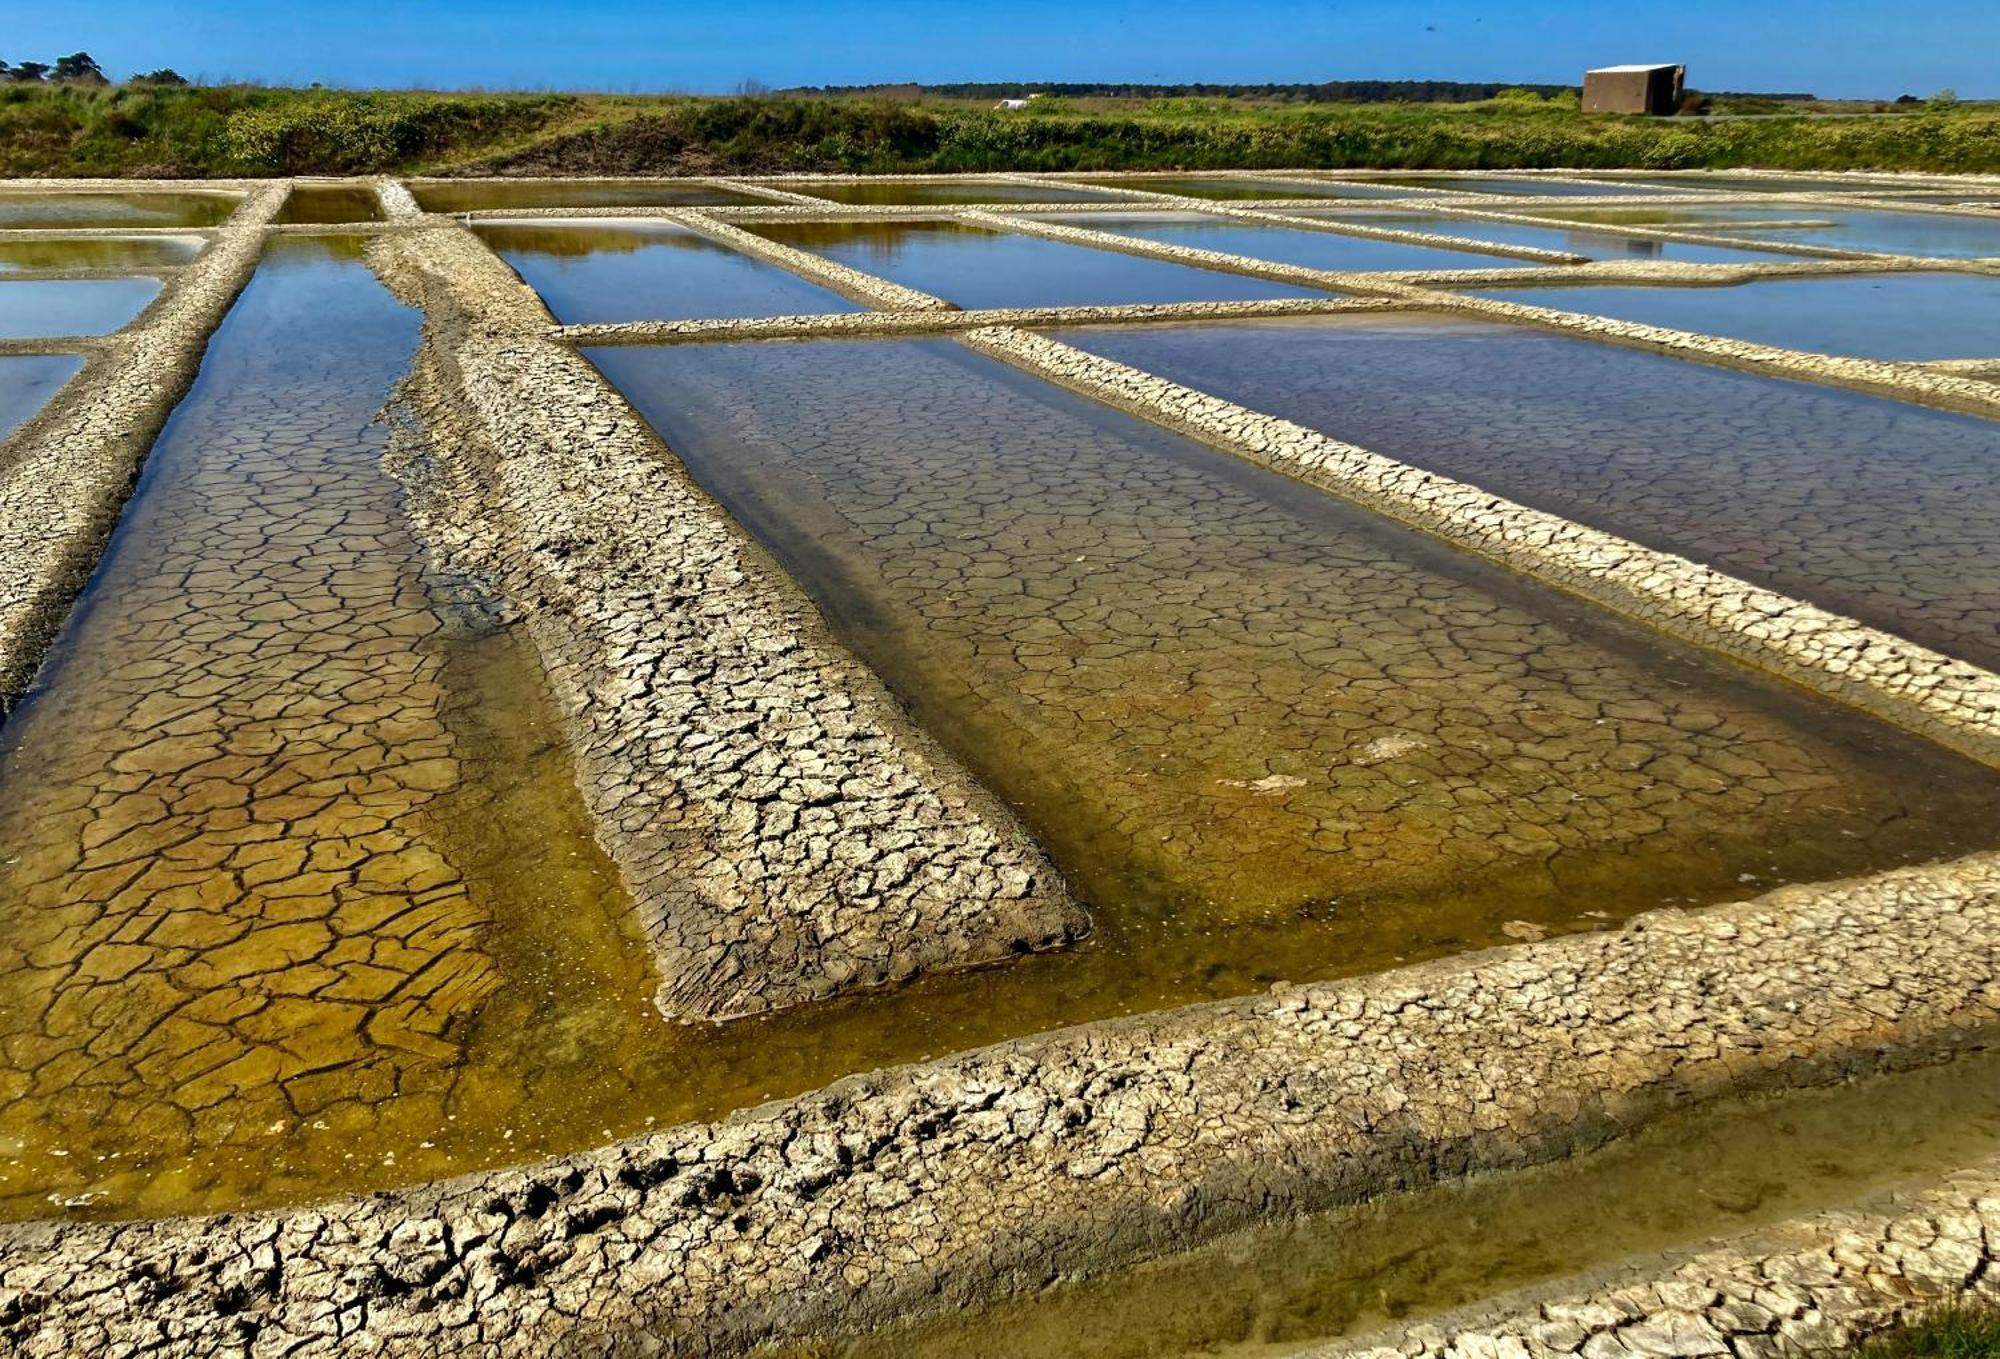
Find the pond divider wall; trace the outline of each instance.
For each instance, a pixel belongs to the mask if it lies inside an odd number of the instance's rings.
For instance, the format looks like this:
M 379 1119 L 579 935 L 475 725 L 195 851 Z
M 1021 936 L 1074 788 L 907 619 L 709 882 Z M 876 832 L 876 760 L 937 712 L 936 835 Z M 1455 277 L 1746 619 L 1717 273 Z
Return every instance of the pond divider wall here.
M 0 704 L 10 708 L 25 690 L 74 599 L 90 576 L 153 440 L 195 376 L 209 336 L 249 278 L 262 251 L 263 230 L 289 191 L 283 184 L 263 187 L 246 197 L 223 228 L 180 233 L 209 235 L 211 244 L 169 280 L 161 296 L 126 330 L 96 341 L 85 369 L 0 448 Z
M 20 1355 L 201 1355 L 259 1347 L 290 1354 L 744 1353 L 760 1340 L 828 1335 L 1037 1288 L 1059 1274 L 1112 1268 L 1266 1220 L 1462 1175 L 1561 1159 L 1691 1101 L 1823 1083 L 1932 1061 L 1992 1040 L 2000 1018 L 2000 854 L 1785 890 L 1739 904 L 1645 914 L 1624 927 L 1027 1038 L 950 1058 L 849 1078 L 811 1094 L 548 1162 L 296 1210 L 117 1224 L 45 1222 L 0 1226 L 0 1334 Z
M 562 707 L 600 839 L 631 885 L 662 976 L 658 1004 L 670 1017 L 716 1021 L 812 1001 L 926 971 L 995 961 L 1072 942 L 1087 928 L 1058 875 L 1008 811 L 906 719 L 879 681 L 828 635 L 805 595 L 707 498 L 589 363 L 550 335 L 553 327 L 534 295 L 469 231 L 446 225 L 382 240 L 374 255 L 387 280 L 426 311 L 425 339 L 404 397 L 408 422 L 399 456 L 422 532 L 453 565 L 491 580 L 523 615 Z

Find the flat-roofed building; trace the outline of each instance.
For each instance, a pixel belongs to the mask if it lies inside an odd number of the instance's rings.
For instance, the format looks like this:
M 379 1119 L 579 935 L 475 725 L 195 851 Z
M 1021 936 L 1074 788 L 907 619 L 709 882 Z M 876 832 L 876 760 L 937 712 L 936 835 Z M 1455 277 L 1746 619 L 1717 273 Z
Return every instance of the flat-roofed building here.
M 1586 74 L 1581 105 L 1585 111 L 1669 115 L 1678 109 L 1686 68 L 1676 64 L 1628 64 L 1590 70 Z

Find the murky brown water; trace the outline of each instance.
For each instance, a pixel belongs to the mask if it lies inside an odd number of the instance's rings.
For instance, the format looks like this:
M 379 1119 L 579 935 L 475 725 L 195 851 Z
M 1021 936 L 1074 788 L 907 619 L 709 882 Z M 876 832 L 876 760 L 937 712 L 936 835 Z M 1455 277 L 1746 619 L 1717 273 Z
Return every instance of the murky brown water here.
M 295 185 L 273 219 L 279 224 L 338 224 L 371 222 L 384 220 L 378 197 L 373 190 L 357 186 L 319 185 Z
M 701 478 L 793 568 L 845 636 L 939 735 L 1027 813 L 1112 933 L 1131 930 L 1139 961 L 1202 935 L 1203 970 L 1236 967 L 1273 940 L 1289 972 L 1384 966 L 1430 944 L 1495 940 L 1511 920 L 1560 930 L 1670 902 L 1717 901 L 1755 885 L 1851 873 L 1989 844 L 1999 777 L 1917 741 L 1689 653 L 1310 489 L 1046 385 L 946 341 L 611 349 L 592 355 Z
M 1094 1279 L 1064 1281 L 1010 1303 L 848 1340 L 758 1351 L 768 1359 L 1267 1359 L 1619 1261 L 1836 1207 L 1908 1182 L 1931 1179 L 2000 1151 L 2000 1060 L 1989 1053 L 1937 1069 L 1675 1115 L 1597 1153 L 1540 1169 L 1488 1176 L 1251 1230 L 1200 1249 Z
M 29 229 L 123 227 L 188 227 L 221 225 L 235 211 L 241 196 L 231 192 L 161 191 L 106 192 L 64 191 L 38 192 L 0 191 L 0 229 Z
M 0 273 L 31 270 L 126 269 L 136 270 L 184 264 L 198 254 L 204 243 L 200 237 L 138 236 L 130 237 L 83 237 L 47 240 L 0 240 Z

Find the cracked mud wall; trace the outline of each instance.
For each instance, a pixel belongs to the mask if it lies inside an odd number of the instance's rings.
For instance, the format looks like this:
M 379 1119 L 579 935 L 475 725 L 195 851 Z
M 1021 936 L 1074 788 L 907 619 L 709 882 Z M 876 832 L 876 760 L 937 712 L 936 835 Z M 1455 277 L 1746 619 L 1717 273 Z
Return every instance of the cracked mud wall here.
M 494 582 L 522 613 L 561 700 L 601 839 L 631 884 L 662 974 L 660 1007 L 671 1016 L 721 1020 L 1074 941 L 1087 926 L 1054 870 L 1006 810 L 906 721 L 879 683 L 828 637 L 803 597 L 691 482 L 581 357 L 545 336 L 533 298 L 470 234 L 448 227 L 387 241 L 375 256 L 386 277 L 429 309 L 425 341 L 406 392 L 402 455 L 425 533 L 449 560 Z

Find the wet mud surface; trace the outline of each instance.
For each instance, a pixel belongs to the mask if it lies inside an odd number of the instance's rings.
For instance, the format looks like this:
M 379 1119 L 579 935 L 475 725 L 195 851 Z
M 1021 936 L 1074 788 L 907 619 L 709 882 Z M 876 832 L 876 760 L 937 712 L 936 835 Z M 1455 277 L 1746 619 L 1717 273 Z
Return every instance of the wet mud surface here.
M 1992 570 L 2000 424 L 1858 393 L 1740 373 L 1529 330 L 1441 320 L 1346 320 L 1067 331 L 1062 338 L 1082 348 L 1654 547 L 1681 554 L 1986 667 L 2000 664 L 2000 571 Z

